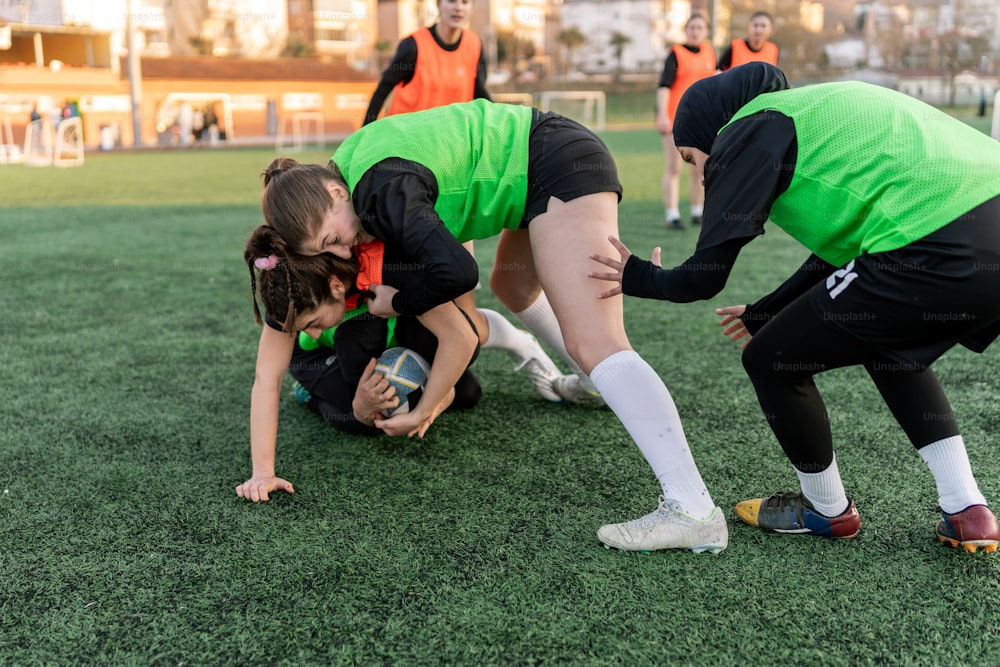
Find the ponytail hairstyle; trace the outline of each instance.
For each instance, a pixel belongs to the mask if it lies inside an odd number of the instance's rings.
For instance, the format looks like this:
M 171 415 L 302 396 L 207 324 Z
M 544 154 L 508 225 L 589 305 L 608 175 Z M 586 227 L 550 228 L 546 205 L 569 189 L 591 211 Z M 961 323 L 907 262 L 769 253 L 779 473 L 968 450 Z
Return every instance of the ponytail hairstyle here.
M 279 157 L 272 161 L 263 173 L 264 190 L 262 197 L 262 209 L 265 221 L 285 239 L 293 252 L 303 253 L 308 242 L 318 231 L 325 216 L 333 207 L 333 201 L 327 188 L 328 183 L 335 181 L 348 189 L 338 169 L 331 170 L 332 160 L 327 166 L 316 164 L 301 164 L 289 157 Z
M 283 237 L 267 224 L 256 227 L 247 240 L 244 255 L 249 271 L 255 321 L 260 326 L 263 322 L 260 305 L 267 316 L 281 324 L 290 335 L 294 334 L 294 324 L 298 314 L 313 311 L 321 305 L 334 302 L 329 283 L 331 277 L 337 277 L 349 288 L 354 284 L 358 270 L 357 260 L 345 260 L 328 253 L 315 256 L 302 256 L 292 252 Z

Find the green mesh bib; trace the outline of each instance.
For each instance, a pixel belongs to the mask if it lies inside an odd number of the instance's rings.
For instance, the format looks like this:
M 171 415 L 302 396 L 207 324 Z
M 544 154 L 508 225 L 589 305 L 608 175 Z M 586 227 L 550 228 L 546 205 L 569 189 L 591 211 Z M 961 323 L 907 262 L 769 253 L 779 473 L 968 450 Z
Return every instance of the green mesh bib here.
M 817 85 L 761 95 L 740 109 L 729 123 L 764 110 L 775 110 L 794 120 L 798 147 L 797 161 L 790 186 L 773 204 L 769 218 L 822 259 L 838 267 L 863 253 L 895 250 L 931 233 L 1000 193 L 1000 143 L 939 111 L 904 94 L 857 81 Z
M 299 331 L 298 340 L 299 345 L 303 350 L 310 351 L 315 350 L 322 346 L 330 349 L 334 349 L 334 338 L 337 326 L 324 330 L 318 339 L 313 339 L 303 331 Z M 387 323 L 388 327 L 387 334 L 386 348 L 393 347 L 396 345 L 395 330 L 397 319 L 394 317 L 388 319 Z M 368 312 L 367 303 L 355 309 L 346 312 L 342 322 L 344 322 L 357 316 Z
M 389 116 L 361 128 L 352 134 L 339 146 L 332 159 L 341 171 L 351 192 L 366 172 L 382 160 L 393 157 L 414 161 L 428 168 L 436 177 L 439 194 L 434 208 L 446 226 L 459 241 L 488 238 L 496 235 L 504 228 L 518 228 L 523 217 L 527 195 L 528 142 L 532 112 L 532 108 L 477 100 L 418 112 Z

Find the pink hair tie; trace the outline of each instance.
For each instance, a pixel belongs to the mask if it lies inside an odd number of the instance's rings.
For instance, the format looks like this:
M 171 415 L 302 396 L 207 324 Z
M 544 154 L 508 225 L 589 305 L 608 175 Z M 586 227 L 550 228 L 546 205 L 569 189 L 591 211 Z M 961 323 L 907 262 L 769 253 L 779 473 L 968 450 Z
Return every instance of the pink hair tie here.
M 255 267 L 263 271 L 273 269 L 278 265 L 279 261 L 277 257 L 273 254 L 267 257 L 260 257 L 254 260 Z

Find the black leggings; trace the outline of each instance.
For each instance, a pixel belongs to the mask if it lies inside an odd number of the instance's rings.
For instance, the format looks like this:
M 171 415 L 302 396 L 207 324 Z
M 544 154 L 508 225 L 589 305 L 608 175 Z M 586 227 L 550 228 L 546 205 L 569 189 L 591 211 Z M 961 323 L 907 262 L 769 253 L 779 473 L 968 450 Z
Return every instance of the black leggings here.
M 744 351 L 743 362 L 768 422 L 790 461 L 801 472 L 825 471 L 833 457 L 832 438 L 826 408 L 812 378 L 820 371 L 863 364 L 898 423 L 917 449 L 960 433 L 954 414 L 930 363 L 958 342 L 981 352 L 1000 331 L 1000 230 L 1000 196 L 985 203 L 936 232 L 896 251 L 863 255 L 795 300 L 758 331 Z
M 800 298 L 758 333 L 743 353 L 743 364 L 753 384 L 763 413 L 790 462 L 801 472 L 820 472 L 829 466 L 833 457 L 832 437 L 825 405 L 812 377 L 819 372 L 854 365 L 864 365 L 893 415 L 916 449 L 959 433 L 952 409 L 936 376 L 930 368 L 923 369 L 884 358 L 861 341 L 831 326 L 816 315 L 807 300 Z M 791 321 L 793 326 L 781 326 L 781 320 Z

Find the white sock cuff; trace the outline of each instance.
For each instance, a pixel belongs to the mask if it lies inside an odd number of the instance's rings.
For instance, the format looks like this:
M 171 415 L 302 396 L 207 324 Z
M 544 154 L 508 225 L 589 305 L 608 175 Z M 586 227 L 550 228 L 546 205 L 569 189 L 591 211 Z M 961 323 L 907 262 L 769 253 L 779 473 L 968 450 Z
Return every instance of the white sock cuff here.
M 934 442 L 919 449 L 919 453 L 934 477 L 938 492 L 939 505 L 944 512 L 951 514 L 961 511 L 972 505 L 987 504 L 985 498 L 980 491 L 974 476 L 963 439 L 959 434 Z
M 849 504 L 843 485 L 835 455 L 834 455 L 830 464 L 825 470 L 813 473 L 805 472 L 795 469 L 803 495 L 811 502 L 817 511 L 826 516 L 831 517 L 837 516 L 845 511 Z
M 510 348 L 514 342 L 511 330 L 516 332 L 519 330 L 498 312 L 490 309 L 482 308 L 477 308 L 486 320 L 488 327 L 488 336 L 481 348 L 486 349 L 498 348 L 505 349 Z
M 967 453 L 963 437 L 960 435 L 956 435 L 936 441 L 920 448 L 918 452 L 924 461 L 929 464 L 933 460 L 947 460 L 953 462 L 958 458 L 959 461 L 967 461 Z
M 590 374 L 591 381 L 600 389 L 601 385 L 606 383 L 613 382 L 620 373 L 630 367 L 633 367 L 637 364 L 648 365 L 640 356 L 639 354 L 632 350 L 623 350 L 607 357 L 596 365 Z
M 541 291 L 535 301 L 524 310 L 512 313 L 523 322 L 526 319 L 531 319 L 539 314 L 540 311 L 545 314 L 551 311 L 551 306 L 548 301 L 547 296 L 544 291 Z

